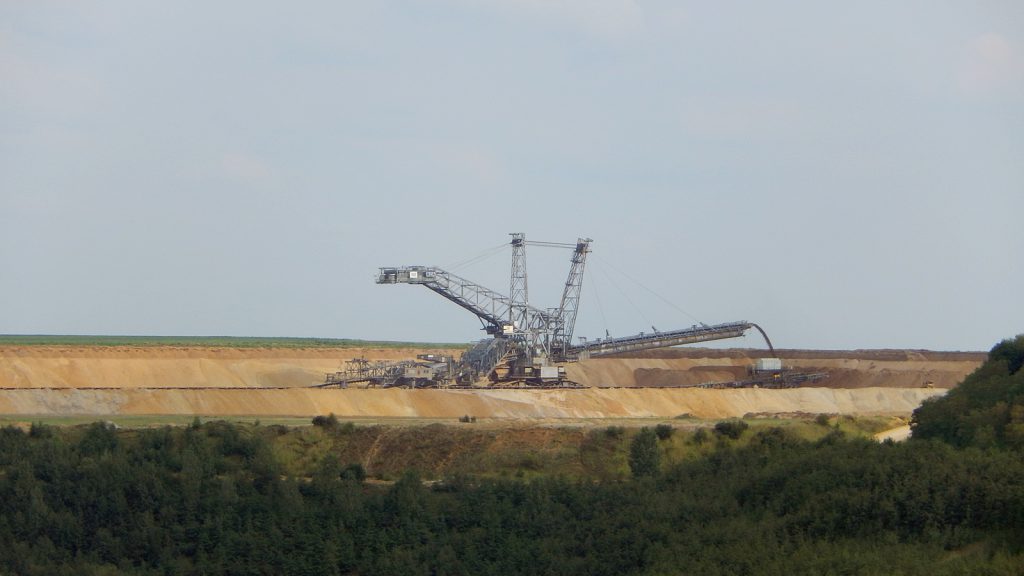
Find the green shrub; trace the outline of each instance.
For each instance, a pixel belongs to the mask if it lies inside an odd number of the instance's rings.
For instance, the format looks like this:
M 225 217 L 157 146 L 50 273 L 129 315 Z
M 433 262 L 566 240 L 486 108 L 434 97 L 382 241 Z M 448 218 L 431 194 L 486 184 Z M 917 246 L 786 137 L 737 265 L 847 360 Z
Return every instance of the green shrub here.
M 735 419 L 718 422 L 714 427 L 714 432 L 719 435 L 733 439 L 738 439 L 750 426 L 742 420 Z
M 629 465 L 634 478 L 645 477 L 658 475 L 660 463 L 660 454 L 657 444 L 657 436 L 655 432 L 645 426 L 639 431 L 630 444 Z
M 33 438 L 49 438 L 53 436 L 53 428 L 40 422 L 33 422 L 30 427 L 29 436 Z
M 333 430 L 337 428 L 339 424 L 337 417 L 332 412 L 327 416 L 317 415 L 312 420 L 313 426 L 319 427 L 330 430 Z
M 669 424 L 661 423 L 663 424 L 658 424 L 655 428 L 655 434 L 659 440 L 667 440 L 672 436 L 674 432 L 674 428 Z
M 708 432 L 706 428 L 700 428 L 693 433 L 692 440 L 694 444 L 701 445 L 708 441 L 709 437 Z
M 625 432 L 624 428 L 620 426 L 610 426 L 605 429 L 604 433 L 607 437 L 612 438 L 619 439 L 623 437 Z
M 340 479 L 351 480 L 361 483 L 366 479 L 366 471 L 362 465 L 358 463 L 354 463 L 347 466 L 340 471 Z

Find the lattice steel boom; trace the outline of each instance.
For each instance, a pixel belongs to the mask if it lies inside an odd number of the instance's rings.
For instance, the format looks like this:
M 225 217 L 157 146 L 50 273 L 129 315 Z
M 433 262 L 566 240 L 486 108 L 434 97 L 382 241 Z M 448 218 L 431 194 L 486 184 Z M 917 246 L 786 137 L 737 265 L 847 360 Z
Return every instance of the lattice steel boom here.
M 478 316 L 485 330 L 495 339 L 482 341 L 464 354 L 459 364 L 446 367 L 450 375 L 439 379 L 463 383 L 469 374 L 488 378 L 495 384 L 517 382 L 535 385 L 562 384 L 565 370 L 553 363 L 577 360 L 597 356 L 742 336 L 754 323 L 738 322 L 713 326 L 702 325 L 680 330 L 592 341 L 573 345 L 572 338 L 578 311 L 585 265 L 592 239 L 580 237 L 575 244 L 527 241 L 524 233 L 513 233 L 509 297 L 438 267 L 414 266 L 380 268 L 377 284 L 420 284 Z M 545 310 L 530 305 L 526 266 L 526 245 L 573 249 L 569 271 L 558 307 Z

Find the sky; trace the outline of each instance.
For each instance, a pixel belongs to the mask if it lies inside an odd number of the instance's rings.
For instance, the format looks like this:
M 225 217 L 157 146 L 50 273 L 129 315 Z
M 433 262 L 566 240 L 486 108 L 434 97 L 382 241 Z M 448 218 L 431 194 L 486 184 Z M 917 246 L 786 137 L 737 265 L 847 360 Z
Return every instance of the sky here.
M 421 286 L 376 286 L 378 266 L 454 265 L 482 254 L 491 255 L 453 271 L 499 292 L 508 293 L 511 232 L 551 243 L 593 238 L 575 334 L 594 337 L 744 320 L 762 325 L 779 348 L 983 350 L 1024 330 L 1024 1 L 715 2 L 602 0 L 423 0 L 364 2 L 203 2 L 0 0 L 0 334 L 53 334 L 290 336 L 461 342 L 483 337 L 477 318 Z M 527 251 L 531 305 L 556 307 L 570 260 L 567 250 L 531 247 Z M 761 347 L 753 333 L 726 346 Z

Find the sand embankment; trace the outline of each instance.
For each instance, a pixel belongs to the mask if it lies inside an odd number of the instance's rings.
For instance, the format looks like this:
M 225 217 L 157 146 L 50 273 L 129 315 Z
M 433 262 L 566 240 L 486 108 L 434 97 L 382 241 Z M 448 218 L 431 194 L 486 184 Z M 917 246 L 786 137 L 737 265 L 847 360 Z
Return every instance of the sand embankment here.
M 749 389 L 729 390 L 683 389 L 593 389 L 573 390 L 494 390 L 314 389 L 124 390 L 34 389 L 0 390 L 0 413 L 16 415 L 128 415 L 165 414 L 240 416 L 308 416 L 331 413 L 344 417 L 456 418 L 463 415 L 491 418 L 671 418 L 685 414 L 700 418 L 723 418 L 764 413 L 908 414 L 925 399 L 946 392 L 940 389 L 904 389 L 882 388 L 843 389 L 809 388 L 778 390 Z
M 227 387 L 252 388 L 285 387 L 307 387 L 323 381 L 325 373 L 340 370 L 342 362 L 356 358 L 364 358 L 370 361 L 411 359 L 418 353 L 444 353 L 458 355 L 462 350 L 405 349 L 399 348 L 325 348 L 299 349 L 282 348 L 148 347 L 113 347 L 8 346 L 0 348 L 0 388 L 80 388 L 84 387 L 127 388 L 180 387 L 184 388 Z
M 753 359 L 765 355 L 759 350 L 670 349 L 639 353 L 626 357 L 601 358 L 568 365 L 569 378 L 594 388 L 583 390 L 330 390 L 309 388 L 349 359 L 386 360 L 409 359 L 426 352 L 457 354 L 459 350 L 331 348 L 300 349 L 264 348 L 7 346 L 0 348 L 0 413 L 32 415 L 174 414 L 307 416 L 330 413 L 353 417 L 397 417 L 448 418 L 466 415 L 501 418 L 566 418 L 673 417 L 687 413 L 700 418 L 720 418 L 755 413 L 909 414 L 923 399 L 942 393 L 980 365 L 986 354 L 907 351 L 780 351 L 785 366 L 804 371 L 828 371 L 831 377 L 814 387 L 783 390 L 708 390 L 691 388 L 702 382 L 742 379 Z
M 0 346 L 0 388 L 78 388 L 87 387 L 132 388 L 175 387 L 187 388 L 228 387 L 248 388 L 303 387 L 322 382 L 325 373 L 338 370 L 343 362 L 357 357 L 372 361 L 410 359 L 419 353 L 460 354 L 458 349 L 344 348 L 289 349 L 285 348 L 115 347 Z M 829 378 L 820 385 L 832 388 L 892 387 L 901 388 L 952 388 L 984 361 L 985 353 L 909 351 L 899 350 L 835 351 L 782 350 L 778 352 L 786 367 L 807 372 L 829 372 Z M 597 358 L 567 365 L 569 378 L 584 385 L 596 387 L 692 386 L 706 382 L 744 379 L 755 358 L 765 356 L 765 350 L 719 350 L 683 348 L 643 352 L 619 357 Z
M 897 442 L 907 441 L 911 436 L 912 432 L 910 424 L 891 429 L 880 432 L 874 435 L 874 438 L 879 441 L 891 440 Z
M 882 387 L 905 388 L 953 388 L 981 364 L 988 355 L 978 352 L 940 352 L 909 350 L 864 350 L 844 351 L 778 350 L 784 367 L 803 372 L 826 372 L 829 378 L 818 385 L 832 388 L 859 388 Z M 596 358 L 567 366 L 568 377 L 584 385 L 600 387 L 644 386 L 695 386 L 702 383 L 741 380 L 748 377 L 748 368 L 758 358 L 767 356 L 767 351 L 740 349 L 718 350 L 684 348 L 647 351 L 614 357 Z

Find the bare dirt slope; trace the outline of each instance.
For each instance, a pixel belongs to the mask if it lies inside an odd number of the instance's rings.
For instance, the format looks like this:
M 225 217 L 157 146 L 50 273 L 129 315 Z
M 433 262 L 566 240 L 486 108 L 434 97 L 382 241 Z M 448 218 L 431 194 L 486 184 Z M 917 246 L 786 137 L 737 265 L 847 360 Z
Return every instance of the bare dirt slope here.
M 803 372 L 827 372 L 830 377 L 819 385 L 834 388 L 892 387 L 897 388 L 952 388 L 984 361 L 986 354 L 975 352 L 943 352 L 899 350 L 814 351 L 810 350 L 779 350 L 778 355 L 783 361 L 784 367 Z M 716 350 L 683 348 L 648 351 L 619 356 L 593 359 L 568 366 L 570 378 L 585 385 L 598 387 L 695 386 L 702 383 L 741 380 L 747 377 L 747 370 L 757 358 L 768 356 L 766 351 L 743 349 Z
M 456 418 L 465 415 L 493 418 L 670 418 L 685 415 L 701 418 L 741 417 L 747 414 L 823 413 L 897 415 L 909 413 L 925 399 L 945 392 L 938 389 L 900 389 L 888 388 L 842 389 L 812 388 L 779 390 L 631 389 L 594 389 L 570 390 L 415 390 L 393 389 L 226 389 L 212 390 L 150 389 L 101 390 L 66 389 L 51 390 L 0 390 L 0 413 L 29 415 L 184 414 L 235 416 L 308 416 L 331 413 L 344 417 Z
M 784 413 L 907 414 L 924 400 L 954 385 L 983 362 L 985 354 L 908 351 L 856 351 L 850 352 L 784 351 L 780 354 L 786 366 L 808 371 L 826 370 L 833 375 L 819 387 L 784 390 L 707 390 L 691 388 L 700 382 L 739 379 L 761 351 L 735 350 L 673 349 L 591 360 L 567 366 L 571 379 L 593 387 L 587 390 L 536 391 L 518 390 L 459 391 L 423 390 L 320 390 L 307 387 L 322 381 L 324 373 L 337 370 L 341 362 L 358 356 L 371 360 L 407 359 L 424 352 L 454 353 L 459 350 L 377 349 L 292 349 L 276 348 L 254 349 L 175 347 L 100 347 L 0 346 L 0 413 L 54 415 L 96 414 L 312 415 L 333 412 L 341 416 L 447 418 L 468 414 L 480 417 L 515 418 L 569 418 L 672 417 L 684 414 L 705 418 L 740 416 L 750 413 Z
M 214 387 L 264 388 L 269 387 L 305 387 L 323 381 L 325 373 L 338 370 L 342 362 L 361 357 L 371 361 L 409 359 L 422 352 L 460 354 L 461 350 L 382 348 L 312 348 L 308 349 L 276 348 L 165 347 L 161 346 L 132 347 L 110 346 L 76 347 L 42 346 L 0 346 L 0 388 L 66 388 L 99 387 L 126 388 L 181 387 L 187 388 Z

